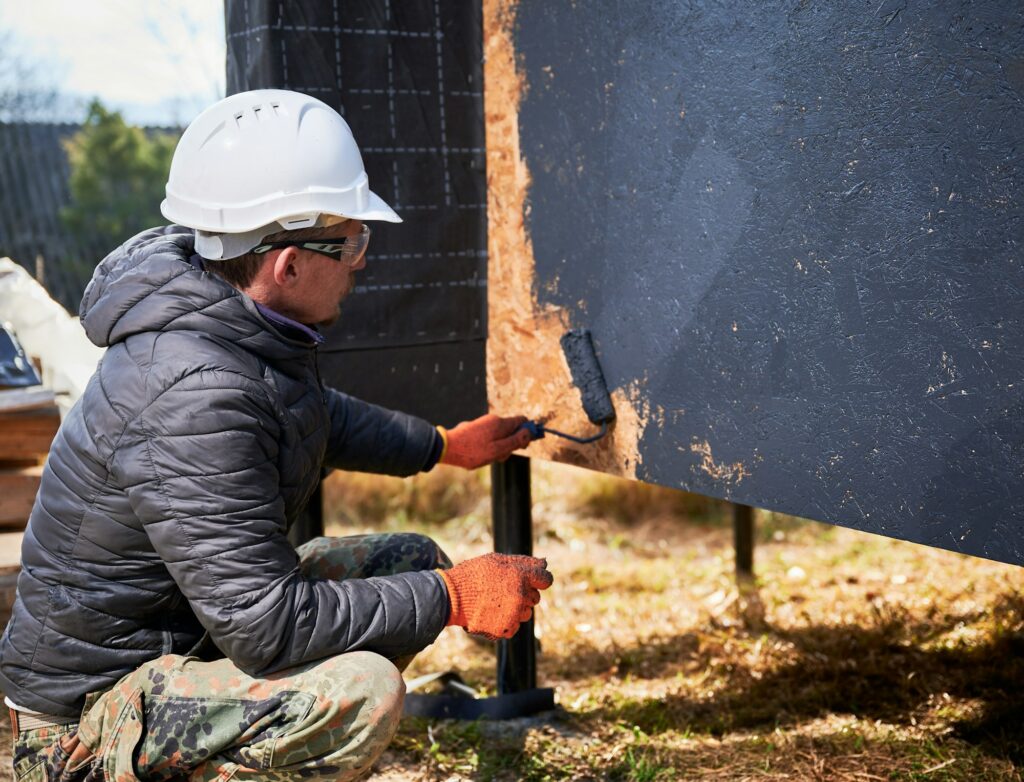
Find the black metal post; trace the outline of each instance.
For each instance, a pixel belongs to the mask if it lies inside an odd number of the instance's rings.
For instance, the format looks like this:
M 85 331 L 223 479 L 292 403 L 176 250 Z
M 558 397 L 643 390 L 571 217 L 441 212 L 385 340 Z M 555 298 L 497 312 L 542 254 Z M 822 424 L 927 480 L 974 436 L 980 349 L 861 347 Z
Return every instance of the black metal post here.
M 407 694 L 404 709 L 406 714 L 433 718 L 476 719 L 508 719 L 530 715 L 554 709 L 554 689 L 536 687 L 536 654 L 533 620 L 521 625 L 519 632 L 511 639 L 498 641 L 497 654 L 497 696 L 482 698 L 466 697 L 463 692 L 435 695 Z M 530 462 L 526 457 L 512 456 L 505 462 L 492 465 L 492 503 L 494 548 L 497 553 L 532 555 L 532 519 L 530 473 Z
M 504 462 L 492 464 L 492 497 L 494 550 L 499 553 L 533 555 L 530 459 L 520 456 L 512 456 Z M 533 619 L 522 625 L 518 633 L 511 639 L 499 641 L 497 653 L 497 688 L 500 695 L 530 690 L 536 688 L 536 658 Z
M 738 577 L 749 578 L 753 576 L 754 526 L 753 510 L 750 506 L 739 504 L 733 504 L 733 515 L 735 562 L 736 573 Z

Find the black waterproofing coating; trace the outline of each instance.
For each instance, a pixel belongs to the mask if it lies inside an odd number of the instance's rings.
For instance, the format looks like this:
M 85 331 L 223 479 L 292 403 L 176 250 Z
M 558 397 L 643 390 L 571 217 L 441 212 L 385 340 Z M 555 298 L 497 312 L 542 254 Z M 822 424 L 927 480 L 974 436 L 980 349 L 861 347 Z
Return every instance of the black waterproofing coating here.
M 88 692 L 104 689 L 146 661 L 167 653 L 187 653 L 208 630 L 215 645 L 249 675 L 264 674 L 345 651 L 370 650 L 392 658 L 415 652 L 432 642 L 445 624 L 448 600 L 441 578 L 433 571 L 337 582 L 303 578 L 285 531 L 306 505 L 322 466 L 404 476 L 428 467 L 437 434 L 427 421 L 359 401 L 318 383 L 312 346 L 286 338 L 260 315 L 251 299 L 188 262 L 194 248 L 192 231 L 172 226 L 145 231 L 112 253 L 99 266 L 81 304 L 82 323 L 91 341 L 108 349 L 82 398 L 68 415 L 53 444 L 25 535 L 14 615 L 0 643 L 0 687 L 18 705 L 47 713 L 76 716 Z

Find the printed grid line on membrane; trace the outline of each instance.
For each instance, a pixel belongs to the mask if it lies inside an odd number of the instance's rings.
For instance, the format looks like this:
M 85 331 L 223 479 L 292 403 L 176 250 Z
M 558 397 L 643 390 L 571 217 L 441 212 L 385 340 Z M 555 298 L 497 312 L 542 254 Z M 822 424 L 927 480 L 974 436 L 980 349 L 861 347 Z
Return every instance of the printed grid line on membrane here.
M 418 0 L 406 5 L 387 0 L 357 4 L 297 0 L 227 0 L 244 16 L 228 26 L 227 43 L 245 69 L 245 79 L 259 79 L 261 73 L 277 74 L 278 84 L 241 84 L 241 90 L 273 85 L 319 97 L 340 112 L 353 128 L 371 178 L 371 187 L 394 207 L 407 224 L 401 232 L 382 225 L 368 253 L 368 269 L 361 273 L 341 321 L 331 330 L 332 339 L 354 349 L 449 342 L 454 339 L 480 340 L 485 337 L 486 257 L 485 149 L 483 143 L 482 30 L 466 35 L 474 54 L 450 51 L 457 39 L 464 46 L 464 21 L 473 17 L 451 0 Z M 465 381 L 480 386 L 479 367 Z M 457 37 L 449 40 L 444 31 L 455 28 Z M 363 109 L 376 115 L 367 122 Z M 460 101 L 454 114 L 452 100 Z
M 343 100 L 334 107 L 345 116 L 344 95 L 378 95 L 387 97 L 390 145 L 368 145 L 359 147 L 363 155 L 439 155 L 443 171 L 443 204 L 459 209 L 484 210 L 487 204 L 454 204 L 450 155 L 485 156 L 485 147 L 448 146 L 448 120 L 445 96 L 466 97 L 483 100 L 481 90 L 445 90 L 444 65 L 444 39 L 441 0 L 432 1 L 433 30 L 408 30 L 396 26 L 390 0 L 384 0 L 384 25 L 360 27 L 342 24 L 339 0 L 332 0 L 333 25 L 299 24 L 286 22 L 286 1 L 277 2 L 277 18 L 275 22 L 254 25 L 227 33 L 228 40 L 245 39 L 247 55 L 249 39 L 261 33 L 275 32 L 280 34 L 280 57 L 284 88 L 308 94 L 323 93 L 341 93 Z M 322 86 L 294 84 L 294 69 L 289 68 L 288 39 L 283 33 L 301 34 L 316 33 L 329 33 L 333 36 L 335 86 Z M 388 88 L 349 87 L 343 78 L 341 34 L 356 36 L 388 37 L 386 64 Z M 392 38 L 434 39 L 437 89 L 399 89 L 395 87 L 395 65 Z M 395 96 L 436 97 L 440 134 L 440 146 L 408 146 L 399 143 L 395 103 Z M 439 208 L 436 204 L 402 204 L 398 160 L 392 160 L 390 167 L 393 208 L 413 211 L 433 211 Z M 249 0 L 244 0 L 244 16 L 250 20 Z M 381 259 L 385 256 L 370 254 L 367 259 Z

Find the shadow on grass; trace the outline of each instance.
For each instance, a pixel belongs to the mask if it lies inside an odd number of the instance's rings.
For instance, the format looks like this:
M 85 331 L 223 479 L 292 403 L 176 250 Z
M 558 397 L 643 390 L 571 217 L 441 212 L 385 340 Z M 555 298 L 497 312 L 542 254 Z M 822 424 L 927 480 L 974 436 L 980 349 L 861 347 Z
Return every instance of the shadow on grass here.
M 641 678 L 667 678 L 679 670 L 709 670 L 715 691 L 707 700 L 681 694 L 645 699 L 610 699 L 598 709 L 579 714 L 580 718 L 635 725 L 649 735 L 671 730 L 721 736 L 734 731 L 789 726 L 833 714 L 849 714 L 861 718 L 907 725 L 933 708 L 941 711 L 944 692 L 952 699 L 971 699 L 981 706 L 970 718 L 952 715 L 949 722 L 956 735 L 997 757 L 1024 764 L 1024 705 L 1019 694 L 1024 690 L 1024 599 L 1015 595 L 1004 597 L 989 609 L 1003 629 L 976 643 L 928 647 L 929 643 L 963 623 L 976 622 L 979 616 L 944 616 L 941 622 L 916 619 L 898 611 L 876 617 L 873 625 L 812 625 L 797 629 L 777 629 L 756 621 L 756 629 L 738 631 L 749 639 L 760 638 L 792 645 L 786 660 L 757 670 L 745 662 L 745 655 L 727 652 L 721 632 L 710 630 L 706 636 L 690 633 L 635 649 L 610 652 L 575 650 L 571 659 L 554 661 L 557 668 L 578 672 L 573 679 L 601 670 Z
M 461 778 L 480 780 L 523 780 L 538 778 L 551 779 L 550 774 L 546 773 L 545 762 L 536 754 L 528 751 L 526 745 L 527 725 L 539 722 L 535 719 L 492 723 L 483 721 L 467 722 L 452 720 L 431 721 L 422 717 L 403 717 L 399 734 L 393 740 L 390 751 L 404 757 L 406 762 L 429 774 L 429 779 L 448 779 L 454 771 Z
M 839 782 L 868 779 L 909 780 L 989 780 L 1010 778 L 1005 764 L 989 761 L 981 752 L 960 746 L 942 746 L 916 739 L 869 741 L 848 733 L 826 733 L 814 736 L 797 736 L 780 748 L 768 737 L 744 737 L 726 744 L 695 743 L 685 748 L 649 742 L 633 745 L 621 760 L 601 772 L 600 778 L 624 782 L 652 782 L 681 779 L 728 780 L 768 777 L 775 779 L 828 780 Z
M 602 772 L 601 779 L 631 782 L 686 779 L 729 780 L 768 777 L 775 779 L 833 780 L 839 782 L 868 779 L 913 780 L 1009 779 L 1006 768 L 999 764 L 993 765 L 976 751 L 955 750 L 912 739 L 864 742 L 849 734 L 831 733 L 813 737 L 801 736 L 782 748 L 763 738 L 752 738 L 733 742 L 726 746 L 704 743 L 685 748 L 659 746 L 654 743 L 636 745 L 621 762 Z M 943 773 L 936 777 L 928 776 L 940 769 Z
M 1008 760 L 955 740 L 937 742 L 915 737 L 866 739 L 859 734 L 843 731 L 780 738 L 772 734 L 734 736 L 730 741 L 696 741 L 682 745 L 633 732 L 629 738 L 611 739 L 596 753 L 592 742 L 581 746 L 579 731 L 546 728 L 543 739 L 528 738 L 528 730 L 546 722 L 554 726 L 568 718 L 565 714 L 553 718 L 517 721 L 512 724 L 435 722 L 427 743 L 412 737 L 427 732 L 428 722 L 411 718 L 403 719 L 403 733 L 396 740 L 390 761 L 397 755 L 426 778 L 437 780 L 456 778 L 500 782 L 550 782 L 554 780 L 611 780 L 623 782 L 654 782 L 684 779 L 719 780 L 760 777 L 861 782 L 864 778 L 897 780 L 969 780 L 973 782 L 1019 779 Z

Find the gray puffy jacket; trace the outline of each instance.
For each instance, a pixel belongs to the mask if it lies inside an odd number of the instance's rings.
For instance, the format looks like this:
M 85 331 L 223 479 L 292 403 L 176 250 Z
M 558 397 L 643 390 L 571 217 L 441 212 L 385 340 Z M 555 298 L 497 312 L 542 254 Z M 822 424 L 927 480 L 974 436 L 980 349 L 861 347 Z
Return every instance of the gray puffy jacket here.
M 442 578 L 430 571 L 361 580 L 319 581 L 303 578 L 285 532 L 310 499 L 322 466 L 407 476 L 432 465 L 438 434 L 421 419 L 370 405 L 319 385 L 313 344 L 288 338 L 261 315 L 250 298 L 191 264 L 193 232 L 173 226 L 143 232 L 101 262 L 81 304 L 82 324 L 93 343 L 109 347 L 83 397 L 67 416 L 52 446 L 26 533 L 13 617 L 0 641 L 0 688 L 18 705 L 50 714 L 77 716 L 88 692 L 105 689 L 144 662 L 166 653 L 187 653 L 207 630 L 216 646 L 247 674 L 263 674 L 350 650 L 371 650 L 392 658 L 418 651 L 433 641 L 445 624 L 449 603 Z

